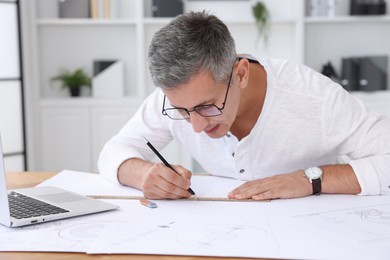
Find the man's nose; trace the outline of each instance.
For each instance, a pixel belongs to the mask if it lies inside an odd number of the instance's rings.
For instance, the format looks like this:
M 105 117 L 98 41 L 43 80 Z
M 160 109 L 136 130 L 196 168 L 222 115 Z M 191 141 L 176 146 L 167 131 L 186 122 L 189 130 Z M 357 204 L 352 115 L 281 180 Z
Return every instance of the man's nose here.
M 206 117 L 201 116 L 201 115 L 194 111 L 190 113 L 190 117 L 189 121 L 191 124 L 193 128 L 193 129 L 196 133 L 200 133 L 201 132 L 207 127 L 209 119 Z

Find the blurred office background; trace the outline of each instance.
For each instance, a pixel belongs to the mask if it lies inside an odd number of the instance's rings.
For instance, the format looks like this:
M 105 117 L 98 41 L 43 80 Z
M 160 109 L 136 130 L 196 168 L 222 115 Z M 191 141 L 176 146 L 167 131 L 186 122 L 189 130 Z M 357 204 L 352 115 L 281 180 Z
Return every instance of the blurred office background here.
M 388 59 L 390 52 L 390 17 L 388 13 L 388 1 L 380 0 L 216 0 L 212 1 L 196 0 L 37 0 L 22 1 L 0 1 L 0 128 L 8 171 L 30 170 L 35 171 L 59 171 L 65 169 L 96 172 L 97 159 L 103 144 L 126 123 L 146 96 L 155 89 L 148 73 L 146 63 L 148 46 L 155 32 L 170 21 L 175 16 L 183 12 L 205 10 L 216 15 L 226 23 L 235 39 L 238 53 L 250 53 L 259 58 L 267 57 L 288 59 L 303 63 L 328 76 L 339 83 L 354 95 L 363 100 L 370 109 L 390 116 L 389 72 Z M 61 82 L 51 80 L 62 67 L 71 71 L 80 68 L 92 78 L 92 87 L 82 87 L 78 97 L 71 96 L 69 90 L 61 88 Z M 178 144 L 173 143 L 162 152 L 172 163 L 182 164 L 196 172 L 202 169 Z M 269 22 L 268 41 L 264 41 L 259 35 L 252 9 L 258 2 L 264 3 L 270 14 Z

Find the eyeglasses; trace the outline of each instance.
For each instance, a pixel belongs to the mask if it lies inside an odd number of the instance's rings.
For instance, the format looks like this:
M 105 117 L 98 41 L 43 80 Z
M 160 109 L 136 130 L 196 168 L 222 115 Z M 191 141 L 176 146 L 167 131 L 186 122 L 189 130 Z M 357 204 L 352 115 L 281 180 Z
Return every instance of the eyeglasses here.
M 162 114 L 169 117 L 171 119 L 176 120 L 180 120 L 189 119 L 190 117 L 190 112 L 196 112 L 200 115 L 204 117 L 213 117 L 217 116 L 222 115 L 222 110 L 224 109 L 230 87 L 234 65 L 233 66 L 230 75 L 224 100 L 222 104 L 222 107 L 217 107 L 216 105 L 212 104 L 199 105 L 190 110 L 185 108 L 165 108 L 165 102 L 166 96 L 164 95 Z

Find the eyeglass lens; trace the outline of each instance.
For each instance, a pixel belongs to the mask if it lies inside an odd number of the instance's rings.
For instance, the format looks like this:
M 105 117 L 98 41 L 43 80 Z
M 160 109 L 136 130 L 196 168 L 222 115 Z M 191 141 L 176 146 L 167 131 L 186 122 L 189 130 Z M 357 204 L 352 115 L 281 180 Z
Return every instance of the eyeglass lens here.
M 217 116 L 222 114 L 222 113 L 216 106 L 212 105 L 206 105 L 204 106 L 200 106 L 196 107 L 192 110 L 188 110 L 181 108 L 171 108 L 165 109 L 166 114 L 171 118 L 174 119 L 187 119 L 190 117 L 189 112 L 195 111 L 201 115 L 201 116 L 208 117 Z

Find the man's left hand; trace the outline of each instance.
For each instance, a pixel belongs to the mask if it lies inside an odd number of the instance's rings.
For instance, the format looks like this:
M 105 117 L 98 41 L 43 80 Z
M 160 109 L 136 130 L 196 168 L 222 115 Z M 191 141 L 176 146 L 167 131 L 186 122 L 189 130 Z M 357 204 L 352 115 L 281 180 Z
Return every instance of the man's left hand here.
M 308 179 L 304 175 L 303 169 L 292 173 L 276 175 L 271 177 L 250 181 L 247 182 L 233 190 L 228 194 L 229 199 L 238 199 L 236 200 L 244 199 L 263 200 L 283 198 L 291 198 L 304 197 L 312 194 L 312 186 Z

